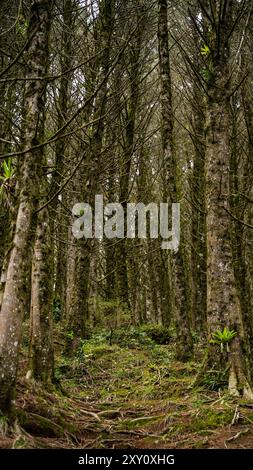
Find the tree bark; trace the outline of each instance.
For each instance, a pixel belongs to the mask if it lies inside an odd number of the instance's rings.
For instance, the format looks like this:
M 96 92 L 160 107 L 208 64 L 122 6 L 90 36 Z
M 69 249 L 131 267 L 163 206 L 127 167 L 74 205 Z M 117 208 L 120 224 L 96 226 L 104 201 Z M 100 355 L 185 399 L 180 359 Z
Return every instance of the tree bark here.
M 53 338 L 52 308 L 53 276 L 53 267 L 52 242 L 49 218 L 48 209 L 44 208 L 38 215 L 36 234 L 32 265 L 31 290 L 31 328 L 30 363 L 32 374 L 36 381 L 40 381 L 46 384 L 54 379 L 54 361 Z
M 246 361 L 243 355 L 243 347 L 245 331 L 235 278 L 232 245 L 232 237 L 231 204 L 230 200 L 231 190 L 231 131 L 232 127 L 230 102 L 231 86 L 230 53 L 229 40 L 233 17 L 233 0 L 226 2 L 223 13 L 222 18 L 218 15 L 219 5 L 215 11 L 216 28 L 214 24 L 209 35 L 209 43 L 212 49 L 208 58 L 209 76 L 207 90 L 208 94 L 206 120 L 206 163 L 207 213 L 206 223 L 207 231 L 207 318 L 210 335 L 217 330 L 221 330 L 225 327 L 236 330 L 238 336 L 230 343 L 228 359 L 230 365 L 229 378 L 229 388 L 232 394 L 241 394 L 248 398 L 252 394 L 249 380 L 250 376 Z M 207 362 L 211 368 L 214 363 L 223 371 L 224 365 L 224 359 L 210 344 Z
M 88 171 L 86 171 L 87 183 L 85 189 L 83 184 L 82 192 L 85 196 L 86 200 L 94 210 L 95 204 L 95 198 L 100 188 L 100 167 L 104 133 L 104 117 L 107 101 L 108 73 L 110 68 L 111 58 L 111 40 L 113 32 L 114 18 L 114 1 L 108 0 L 103 0 L 100 5 L 100 9 L 97 26 L 99 40 L 103 51 L 98 62 L 98 80 L 102 85 L 94 101 L 94 105 L 93 114 L 95 122 L 91 128 L 90 147 L 87 161 L 88 167 Z M 72 285 L 73 289 L 69 296 L 70 301 L 67 314 L 67 327 L 69 332 L 73 332 L 74 338 L 72 342 L 67 341 L 66 348 L 66 352 L 70 354 L 76 349 L 80 339 L 85 336 L 85 325 L 89 315 L 88 308 L 91 258 L 94 241 L 89 239 L 85 240 L 73 240 L 73 236 L 71 240 L 76 256 L 72 269 L 72 277 L 74 281 Z
M 0 316 L 0 410 L 4 413 L 9 414 L 14 396 L 23 317 L 27 306 L 26 302 L 27 298 L 26 293 L 31 265 L 31 246 L 33 235 L 34 212 L 36 208 L 39 184 L 38 177 L 39 170 L 43 160 L 43 148 L 30 149 L 40 142 L 39 124 L 44 105 L 45 84 L 44 80 L 35 80 L 30 77 L 44 76 L 47 70 L 48 52 L 48 40 L 50 24 L 50 12 L 52 4 L 51 0 L 35 0 L 31 7 L 31 17 L 27 33 L 29 42 L 28 55 L 28 69 L 24 105 L 25 110 L 24 143 L 23 148 L 27 151 L 22 157 L 22 162 L 20 166 L 20 178 L 18 210 L 14 237 L 7 271 L 7 275 Z
M 161 103 L 162 133 L 162 142 L 164 175 L 164 202 L 177 203 L 179 194 L 178 187 L 175 149 L 173 132 L 174 124 L 170 62 L 170 58 L 168 38 L 168 4 L 167 0 L 158 0 L 158 36 L 161 95 L 160 99 Z M 162 253 L 163 262 L 165 267 L 166 283 L 168 278 L 168 270 L 170 269 L 173 282 L 176 291 L 174 303 L 172 295 L 173 285 L 170 288 L 170 308 L 174 315 L 178 340 L 177 357 L 181 360 L 187 360 L 191 354 L 193 345 L 190 328 L 190 323 L 189 306 L 187 300 L 187 277 L 182 244 L 180 244 L 178 252 L 173 254 Z

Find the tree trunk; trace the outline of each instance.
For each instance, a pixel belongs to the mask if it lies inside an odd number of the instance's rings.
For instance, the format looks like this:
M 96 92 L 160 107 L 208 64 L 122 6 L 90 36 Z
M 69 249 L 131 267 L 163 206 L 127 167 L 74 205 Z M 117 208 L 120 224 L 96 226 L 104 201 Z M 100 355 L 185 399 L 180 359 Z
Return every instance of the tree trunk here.
M 71 81 L 73 77 L 71 72 L 66 74 L 66 71 L 70 70 L 73 62 L 74 50 L 73 37 L 73 33 L 75 26 L 75 17 L 74 10 L 77 6 L 75 0 L 65 0 L 63 3 L 63 19 L 61 47 L 62 53 L 61 62 L 61 73 L 63 74 L 60 80 L 59 91 L 57 122 L 58 129 L 61 129 L 67 120 L 71 103 L 70 97 Z M 64 218 L 65 212 L 59 202 L 59 198 L 56 197 L 50 207 L 50 213 L 53 221 L 52 225 L 57 237 L 55 249 L 55 270 L 56 274 L 54 300 L 59 303 L 60 311 L 60 316 L 63 318 L 65 314 L 67 273 L 67 250 L 68 232 L 65 225 L 70 224 L 70 216 Z M 50 193 L 53 196 L 59 188 L 64 172 L 64 166 L 68 159 L 69 148 L 67 139 L 63 138 L 56 141 L 55 156 L 55 171 Z M 62 196 L 62 202 L 66 202 L 64 193 Z
M 99 40 L 103 51 L 98 62 L 98 82 L 102 84 L 94 102 L 94 107 L 93 114 L 95 123 L 93 125 L 91 131 L 91 140 L 88 159 L 88 172 L 86 171 L 87 182 L 85 190 L 84 181 L 82 184 L 82 192 L 85 196 L 87 201 L 94 210 L 95 204 L 95 198 L 100 188 L 100 167 L 104 133 L 104 117 L 107 101 L 108 72 L 110 68 L 111 56 L 111 40 L 113 31 L 114 17 L 114 1 L 108 0 L 101 1 L 98 23 L 98 30 Z M 88 318 L 89 282 L 91 260 L 93 244 L 93 240 L 74 240 L 71 238 L 76 256 L 74 263 L 74 273 L 72 270 L 72 276 L 74 280 L 73 288 L 73 292 L 70 292 L 70 301 L 69 312 L 67 312 L 67 326 L 68 330 L 74 337 L 74 341 L 71 342 L 67 341 L 66 352 L 71 353 L 75 350 L 81 337 L 85 336 L 85 324 Z
M 250 374 L 245 360 L 247 356 L 243 357 L 242 348 L 245 341 L 243 321 L 235 279 L 232 246 L 232 225 L 230 213 L 231 174 L 231 148 L 230 135 L 232 127 L 231 122 L 230 96 L 231 90 L 230 81 L 231 75 L 229 58 L 230 54 L 228 40 L 232 25 L 233 13 L 233 0 L 225 5 L 222 18 L 218 15 L 218 5 L 215 12 L 218 29 L 213 26 L 209 40 L 212 49 L 208 58 L 209 75 L 207 93 L 208 92 L 206 122 L 206 165 L 207 213 L 206 223 L 207 229 L 207 318 L 210 335 L 217 330 L 221 330 L 225 327 L 236 330 L 237 336 L 232 342 L 229 348 L 228 360 L 230 365 L 229 380 L 229 389 L 234 394 L 242 394 L 246 397 L 252 396 L 249 381 Z M 225 358 L 210 345 L 207 361 L 210 369 L 214 364 L 223 370 Z
M 192 236 L 191 258 L 192 272 L 192 321 L 193 329 L 200 337 L 206 334 L 207 325 L 206 321 L 207 312 L 206 299 L 207 295 L 206 288 L 206 221 L 205 192 L 205 119 L 205 98 L 203 90 L 195 75 L 193 74 L 191 112 L 192 142 L 194 146 L 192 177 L 190 181 L 192 216 L 192 224 L 191 228 Z M 194 60 L 193 64 L 196 70 L 201 70 L 203 60 L 199 52 L 202 45 L 202 38 L 200 38 L 196 29 L 192 26 L 192 32 L 194 43 Z M 206 33 L 207 26 L 204 16 L 201 23 L 203 31 Z M 194 11 L 194 17 L 195 21 L 198 19 L 199 9 L 197 5 Z M 204 0 L 203 6 L 207 7 L 206 0 Z
M 164 202 L 177 203 L 179 194 L 178 189 L 177 172 L 173 131 L 174 123 L 172 100 L 171 73 L 170 68 L 170 57 L 168 39 L 168 4 L 167 0 L 158 0 L 158 34 L 161 93 L 162 141 L 164 175 Z M 187 300 L 187 277 L 185 269 L 184 256 L 182 245 L 181 243 L 177 253 L 172 254 L 162 253 L 163 263 L 165 267 L 166 283 L 169 266 L 171 266 L 171 277 L 175 276 L 174 285 L 176 291 L 174 304 L 172 294 L 170 294 L 170 309 L 174 312 L 178 340 L 177 357 L 181 360 L 187 360 L 191 354 L 193 345 L 190 328 L 190 323 L 189 306 Z M 172 285 L 169 292 L 173 292 Z
M 0 410 L 4 413 L 10 413 L 15 390 L 22 324 L 24 313 L 27 307 L 26 302 L 27 298 L 26 293 L 31 265 L 31 250 L 33 217 L 37 204 L 37 197 L 39 188 L 38 175 L 43 159 L 43 148 L 29 149 L 39 143 L 41 137 L 39 126 L 40 118 L 44 106 L 45 82 L 41 80 L 31 79 L 31 77 L 44 76 L 47 70 L 48 54 L 48 39 L 50 23 L 49 17 L 52 3 L 50 0 L 35 0 L 31 7 L 31 17 L 28 30 L 28 40 L 30 40 L 28 50 L 28 70 L 24 104 L 25 110 L 24 143 L 23 147 L 26 152 L 21 158 L 22 162 L 20 166 L 20 190 L 18 204 L 18 210 L 14 237 L 8 265 L 6 281 L 0 316 Z
M 53 266 L 52 243 L 48 210 L 46 207 L 38 215 L 36 234 L 32 265 L 31 292 L 31 343 L 30 347 L 32 376 L 37 380 L 46 383 L 52 381 L 54 374 L 53 330 L 52 317 Z

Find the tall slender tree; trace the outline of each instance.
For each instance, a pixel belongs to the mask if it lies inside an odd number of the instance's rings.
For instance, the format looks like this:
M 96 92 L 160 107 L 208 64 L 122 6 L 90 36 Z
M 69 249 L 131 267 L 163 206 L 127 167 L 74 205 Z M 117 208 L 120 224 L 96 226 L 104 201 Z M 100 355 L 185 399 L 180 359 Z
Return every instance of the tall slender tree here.
M 158 0 L 158 6 L 159 10 L 158 17 L 159 62 L 160 66 L 161 97 L 162 135 L 163 162 L 165 175 L 164 182 L 164 197 L 166 202 L 173 203 L 178 202 L 179 191 L 178 186 L 176 159 L 173 130 L 174 124 L 170 61 L 168 30 L 168 4 L 167 0 Z M 184 258 L 183 249 L 181 244 L 177 253 L 171 256 L 172 276 L 175 276 L 175 282 L 177 303 L 176 307 L 172 304 L 175 311 L 176 325 L 178 340 L 178 357 L 181 359 L 187 359 L 192 352 L 192 339 L 190 329 L 190 320 L 187 302 L 187 277 L 184 264 Z M 168 270 L 168 262 L 166 259 L 166 270 Z
M 12 402 L 14 396 L 19 354 L 22 322 L 27 305 L 27 295 L 26 291 L 31 267 L 31 243 L 33 236 L 34 212 L 37 206 L 39 186 L 39 173 L 43 160 L 43 147 L 37 146 L 43 139 L 43 128 L 41 121 L 44 109 L 45 86 L 46 82 L 42 79 L 46 75 L 48 59 L 48 45 L 52 4 L 51 0 L 36 0 L 31 4 L 30 19 L 27 34 L 29 44 L 27 54 L 28 63 L 24 104 L 24 118 L 25 122 L 22 160 L 19 171 L 19 187 L 17 216 L 12 248 L 10 254 L 0 316 L 0 410 L 5 413 L 10 413 Z

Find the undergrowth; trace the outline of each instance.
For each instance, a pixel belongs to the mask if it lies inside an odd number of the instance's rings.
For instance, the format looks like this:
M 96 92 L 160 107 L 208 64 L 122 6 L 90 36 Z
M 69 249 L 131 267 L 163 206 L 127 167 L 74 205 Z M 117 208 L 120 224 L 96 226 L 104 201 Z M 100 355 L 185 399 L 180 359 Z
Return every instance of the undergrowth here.
M 7 433 L 5 420 L 0 417 L 0 446 L 20 448 L 33 447 L 46 447 L 134 448 L 208 447 L 216 444 L 211 440 L 227 432 L 231 433 L 231 427 L 241 423 L 248 426 L 251 419 L 250 410 L 237 413 L 239 407 L 245 406 L 239 400 L 228 396 L 221 376 L 214 371 L 208 371 L 201 386 L 193 387 L 194 380 L 201 366 L 199 358 L 204 357 L 205 348 L 198 345 L 197 358 L 185 363 L 176 361 L 174 332 L 159 326 L 147 326 L 118 328 L 113 330 L 97 329 L 81 342 L 77 352 L 72 358 L 57 353 L 55 368 L 56 381 L 60 386 L 45 387 L 25 379 L 25 374 L 19 378 L 17 404 L 17 425 L 8 439 L 4 437 Z M 58 341 L 63 341 L 65 332 L 61 330 Z

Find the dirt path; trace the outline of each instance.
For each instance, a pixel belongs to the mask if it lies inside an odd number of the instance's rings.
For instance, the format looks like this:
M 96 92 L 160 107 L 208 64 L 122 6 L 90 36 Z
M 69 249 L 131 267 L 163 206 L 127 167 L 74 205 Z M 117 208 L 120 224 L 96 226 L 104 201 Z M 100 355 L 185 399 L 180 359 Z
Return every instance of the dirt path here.
M 17 402 L 19 422 L 11 436 L 0 438 L 0 447 L 81 448 L 225 448 L 253 448 L 253 405 L 240 402 L 220 392 L 200 389 L 192 390 L 191 384 L 199 365 L 193 362 L 186 364 L 175 362 L 171 348 L 164 346 L 150 346 L 127 348 L 105 344 L 96 345 L 88 342 L 83 351 L 83 355 L 73 361 L 58 360 L 56 371 L 64 393 L 46 390 L 26 380 L 19 381 Z

